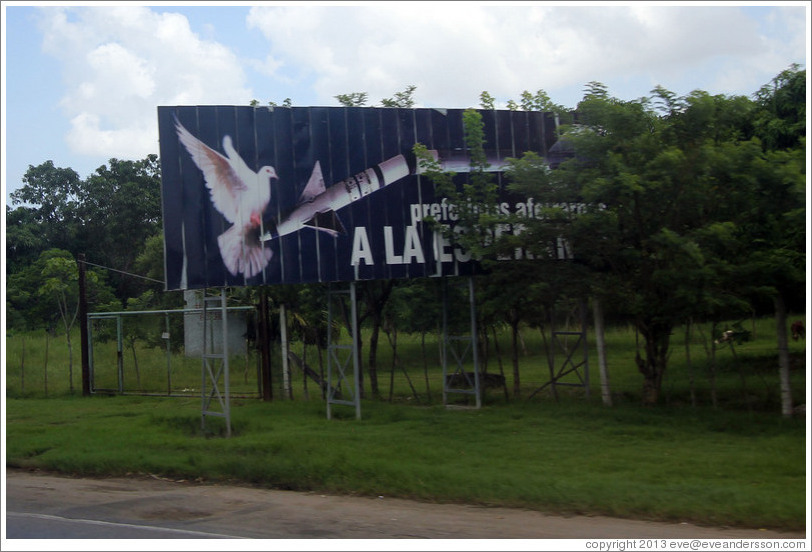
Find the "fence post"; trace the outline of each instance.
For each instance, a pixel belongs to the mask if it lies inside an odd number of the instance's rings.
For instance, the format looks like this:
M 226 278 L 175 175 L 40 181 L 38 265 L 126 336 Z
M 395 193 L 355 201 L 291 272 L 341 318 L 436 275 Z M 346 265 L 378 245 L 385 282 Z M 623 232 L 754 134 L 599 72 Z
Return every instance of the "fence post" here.
M 85 255 L 79 252 L 77 261 L 78 267 L 79 307 L 79 321 L 80 325 L 81 353 L 82 389 L 83 396 L 90 396 L 89 348 L 88 345 L 88 312 L 86 288 L 85 265 Z

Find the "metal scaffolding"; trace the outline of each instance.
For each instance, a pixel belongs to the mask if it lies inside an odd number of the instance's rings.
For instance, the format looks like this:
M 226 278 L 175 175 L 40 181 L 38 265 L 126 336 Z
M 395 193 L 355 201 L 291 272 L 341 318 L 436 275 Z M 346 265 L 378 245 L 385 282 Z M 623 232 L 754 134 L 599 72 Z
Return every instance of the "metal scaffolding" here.
M 447 278 L 443 277 L 442 281 L 443 301 L 443 340 L 442 357 L 443 379 L 443 404 L 448 406 L 448 394 L 474 395 L 476 408 L 481 408 L 481 391 L 477 342 L 476 310 L 473 277 L 468 277 L 468 287 L 470 326 L 470 335 L 450 335 L 448 325 L 448 291 Z M 465 364 L 470 354 L 473 365 L 473 372 L 465 372 Z M 448 373 L 449 365 L 448 359 L 449 351 L 454 358 L 453 371 L 449 377 Z
M 202 397 L 201 426 L 205 432 L 207 417 L 217 417 L 225 419 L 225 431 L 226 437 L 231 437 L 230 398 L 227 304 L 225 288 L 221 288 L 219 296 L 203 297 L 203 338 L 201 399 Z M 219 318 L 221 322 L 222 337 L 220 351 L 216 350 L 216 341 L 214 337 L 214 329 L 215 325 L 211 323 Z M 211 388 L 206 389 L 209 383 Z
M 332 419 L 332 405 L 354 406 L 356 419 L 361 419 L 360 388 L 360 366 L 358 346 L 358 332 L 356 294 L 356 282 L 350 282 L 348 290 L 340 290 L 334 289 L 332 283 L 328 289 L 328 342 L 327 385 L 327 418 Z M 337 343 L 334 339 L 333 322 L 335 302 L 339 305 L 351 341 L 349 345 Z M 349 297 L 350 309 L 347 313 L 346 298 Z M 352 373 L 348 370 L 352 361 Z
M 550 380 L 534 391 L 529 398 L 531 398 L 544 389 L 550 387 L 554 398 L 558 400 L 558 387 L 579 387 L 584 389 L 586 399 L 590 397 L 587 330 L 588 320 L 587 305 L 585 300 L 579 300 L 575 309 L 570 310 L 568 318 L 577 318 L 580 328 L 576 330 L 557 330 L 556 309 L 554 305 L 550 310 L 550 331 L 551 341 L 548 348 L 548 362 L 550 374 Z M 575 376 L 576 382 L 568 381 L 560 381 L 571 374 Z

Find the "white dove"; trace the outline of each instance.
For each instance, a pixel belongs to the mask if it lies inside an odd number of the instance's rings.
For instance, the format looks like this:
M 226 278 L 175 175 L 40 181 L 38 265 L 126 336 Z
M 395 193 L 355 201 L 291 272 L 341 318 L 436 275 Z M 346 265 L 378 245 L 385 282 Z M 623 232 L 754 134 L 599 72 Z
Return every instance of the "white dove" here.
M 246 279 L 260 273 L 271 259 L 273 252 L 259 240 L 262 230 L 262 215 L 271 198 L 270 180 L 279 179 L 273 166 L 264 166 L 256 173 L 250 169 L 235 150 L 229 135 L 223 136 L 223 148 L 228 157 L 222 155 L 206 145 L 190 133 L 177 119 L 176 126 L 179 139 L 203 174 L 213 205 L 232 226 L 217 238 L 223 262 L 232 275 L 243 273 Z

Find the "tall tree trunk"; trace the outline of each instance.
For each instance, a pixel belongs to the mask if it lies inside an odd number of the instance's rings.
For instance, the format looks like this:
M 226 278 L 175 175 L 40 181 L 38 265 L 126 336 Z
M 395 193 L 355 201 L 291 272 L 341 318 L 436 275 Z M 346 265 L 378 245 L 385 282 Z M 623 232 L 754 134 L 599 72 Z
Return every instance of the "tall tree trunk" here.
M 692 321 L 690 318 L 686 321 L 685 332 L 685 348 L 686 362 L 689 373 L 689 386 L 691 402 L 691 406 L 695 408 L 697 406 L 696 402 L 695 381 L 693 368 L 691 360 L 690 349 L 691 331 Z
M 69 386 L 70 392 L 72 395 L 74 391 L 73 380 L 73 370 L 72 347 L 72 343 L 70 337 L 70 333 L 69 330 L 66 336 L 69 355 Z
M 44 388 L 45 396 L 48 397 L 48 368 L 49 346 L 49 341 L 50 333 L 46 328 L 45 354 L 44 363 Z
M 386 332 L 389 341 L 393 351 L 393 355 L 390 376 L 390 381 L 389 400 L 390 404 L 393 400 L 394 380 L 394 375 L 397 363 L 396 346 L 396 337 L 394 342 L 393 339 L 389 332 Z
M 289 345 L 287 333 L 287 320 L 286 307 L 285 303 L 279 303 L 279 323 L 280 331 L 281 353 L 283 384 L 283 391 L 289 400 L 293 400 L 293 395 L 291 381 L 291 373 L 288 355 Z
M 636 362 L 639 370 L 644 378 L 642 403 L 648 407 L 655 404 L 659 401 L 662 382 L 667 363 L 667 357 L 672 325 L 666 322 L 659 322 L 648 320 L 637 320 L 637 326 L 644 338 L 644 357 L 640 356 L 639 347 L 636 356 Z
M 793 405 L 790 381 L 790 368 L 787 331 L 787 315 L 786 306 L 782 296 L 779 293 L 774 300 L 776 317 L 780 382 L 781 402 L 781 407 L 782 415 L 787 418 L 792 417 Z
M 380 331 L 380 324 L 376 317 L 373 320 L 373 325 L 369 340 L 369 351 L 368 370 L 372 395 L 374 398 L 379 399 L 380 395 L 377 374 L 377 349 Z
M 544 326 L 540 326 L 539 330 L 541 334 L 547 356 L 548 367 L 550 376 L 550 385 L 551 393 L 555 400 L 558 401 L 558 396 L 556 383 L 554 346 L 555 338 L 553 334 L 555 322 L 551 313 L 549 317 L 550 323 L 550 339 L 548 340 Z
M 129 344 L 131 349 L 134 362 L 134 366 L 136 375 L 136 379 L 139 390 L 141 389 L 140 385 L 140 373 L 137 355 L 136 353 L 136 349 L 135 345 L 136 341 L 132 339 Z
M 593 315 L 595 326 L 597 354 L 598 353 L 599 371 L 601 386 L 601 393 L 603 404 L 610 407 L 612 406 L 612 401 L 606 357 L 606 348 L 605 339 L 604 320 L 602 308 L 600 301 L 597 297 L 593 297 Z
M 712 407 L 717 410 L 718 406 L 718 399 L 716 383 L 716 367 L 717 369 L 716 361 L 716 343 L 714 337 L 716 333 L 717 322 L 714 321 L 711 329 L 710 361 L 711 383 L 711 395 Z
M 494 341 L 494 345 L 497 356 L 500 375 L 501 375 L 504 383 L 505 379 L 502 359 L 500 346 L 499 345 L 497 333 L 495 326 L 491 326 Z M 503 387 L 504 392 L 506 401 L 509 401 L 509 395 L 506 383 Z
M 22 339 L 22 344 L 21 367 L 21 395 L 24 396 L 25 390 L 25 336 Z
M 521 394 L 519 360 L 519 323 L 518 319 L 511 320 L 512 344 L 512 352 L 513 378 L 513 396 L 518 399 Z
M 307 376 L 303 369 L 303 378 L 302 382 L 303 386 L 303 393 L 306 401 L 310 399 L 308 387 L 307 382 Z M 302 348 L 302 354 L 303 366 L 307 361 L 307 344 L 303 339 Z
M 368 282 L 364 289 L 367 297 L 367 307 L 366 312 L 358 321 L 359 329 L 363 321 L 367 316 L 372 316 L 372 330 L 369 342 L 369 364 L 368 368 L 372 393 L 375 398 L 380 398 L 377 374 L 377 347 L 384 308 L 390 296 L 395 284 L 395 280 L 387 280 L 379 283 L 373 282 Z M 363 386 L 361 384 L 361 398 L 364 398 Z M 360 335 L 359 330 L 359 356 L 361 348 Z M 358 374 L 363 384 L 363 376 Z
M 427 354 L 425 340 L 426 336 L 426 332 L 424 330 L 421 334 L 421 348 L 423 360 L 424 376 L 427 396 L 427 400 L 430 404 L 431 400 L 428 367 Z
M 322 381 L 326 381 L 325 378 L 324 368 L 323 353 L 321 345 L 317 343 L 317 349 L 319 368 L 319 374 Z M 326 400 L 327 396 L 327 390 L 326 386 L 322 385 L 321 388 L 322 396 L 322 400 Z

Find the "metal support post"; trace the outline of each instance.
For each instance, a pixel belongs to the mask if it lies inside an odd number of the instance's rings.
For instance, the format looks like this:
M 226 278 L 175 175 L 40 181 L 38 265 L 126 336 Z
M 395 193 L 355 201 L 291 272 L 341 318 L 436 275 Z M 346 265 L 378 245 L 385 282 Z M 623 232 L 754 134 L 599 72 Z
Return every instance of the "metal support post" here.
M 80 322 L 80 336 L 82 388 L 83 397 L 91 395 L 89 353 L 89 328 L 88 309 L 86 287 L 86 272 L 85 257 L 84 253 L 80 253 L 77 260 L 78 270 L 79 301 L 78 308 L 78 318 Z
M 360 367 L 358 343 L 358 333 L 356 295 L 356 283 L 351 281 L 349 291 L 342 291 L 334 290 L 331 284 L 328 290 L 328 351 L 327 374 L 327 418 L 332 419 L 332 405 L 355 406 L 356 419 L 361 419 L 360 388 Z M 351 341 L 350 345 L 335 344 L 332 330 L 334 301 L 338 299 L 344 306 L 344 298 L 348 293 L 350 304 L 350 318 L 347 323 Z M 349 381 L 348 371 L 350 359 L 353 363 L 352 382 Z M 333 384 L 335 374 L 335 387 Z
M 166 345 L 166 359 L 167 381 L 167 395 L 171 396 L 172 391 L 171 370 L 171 341 L 170 324 L 169 313 L 164 313 L 165 321 L 165 331 L 162 337 L 165 341 Z
M 231 436 L 230 410 L 230 390 L 229 367 L 227 309 L 225 289 L 222 288 L 219 297 L 203 297 L 203 336 L 201 396 L 202 400 L 201 417 L 201 427 L 206 430 L 206 417 L 224 417 L 225 423 L 226 438 Z M 222 336 L 219 353 L 214 338 L 214 326 L 211 321 L 217 318 L 218 310 L 221 323 Z M 212 409 L 213 401 L 216 397 L 220 410 Z M 217 304 L 219 301 L 219 308 L 209 309 L 208 303 Z M 211 384 L 211 389 L 207 391 L 207 382 Z
M 550 322 L 551 339 L 548 352 L 550 372 L 550 380 L 534 391 L 528 398 L 532 397 L 545 388 L 549 386 L 555 399 L 558 400 L 558 387 L 580 387 L 584 389 L 586 399 L 590 397 L 587 331 L 587 308 L 586 301 L 582 300 L 578 304 L 578 321 L 580 329 L 576 331 L 564 330 L 558 330 L 556 325 L 555 306 L 551 310 Z M 561 381 L 572 374 L 577 381 Z M 577 354 L 580 350 L 581 356 L 580 361 Z M 557 355 L 559 348 L 561 354 Z M 574 343 L 570 339 L 574 337 Z M 557 359 L 561 359 L 560 364 Z
M 87 338 L 89 352 L 88 355 L 88 365 L 89 383 L 89 387 L 91 394 L 96 393 L 95 382 L 95 369 L 93 355 L 92 353 L 93 349 L 92 324 L 92 320 L 89 316 L 86 321 L 87 325 L 88 339 Z
M 443 404 L 448 405 L 448 393 L 474 395 L 476 408 L 481 408 L 481 396 L 480 375 L 477 342 L 476 310 L 473 277 L 469 277 L 468 284 L 470 327 L 471 335 L 449 335 L 448 324 L 448 296 L 447 279 L 443 278 L 442 288 L 443 292 L 443 348 L 442 353 L 443 375 Z M 449 351 L 453 354 L 455 366 L 453 372 L 449 378 L 448 369 L 448 355 Z M 473 372 L 465 372 L 465 362 L 470 352 L 473 365 Z

